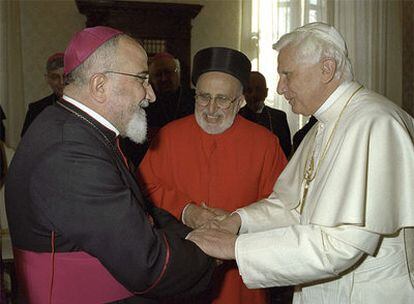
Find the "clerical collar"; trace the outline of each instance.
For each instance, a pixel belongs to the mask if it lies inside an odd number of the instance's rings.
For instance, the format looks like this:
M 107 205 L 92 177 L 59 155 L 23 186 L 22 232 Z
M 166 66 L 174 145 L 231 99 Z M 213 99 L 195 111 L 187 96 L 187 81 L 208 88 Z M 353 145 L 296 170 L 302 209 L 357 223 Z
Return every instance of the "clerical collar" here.
M 330 108 L 335 101 L 351 86 L 352 82 L 342 82 L 336 89 L 320 107 L 313 115 L 314 116 L 319 120 L 319 118 L 326 110 Z
M 88 107 L 76 100 L 66 95 L 63 95 L 63 99 L 68 102 L 75 106 L 81 110 L 89 115 L 101 124 L 105 126 L 107 128 L 112 131 L 118 136 L 120 132 L 107 120 L 102 116 Z

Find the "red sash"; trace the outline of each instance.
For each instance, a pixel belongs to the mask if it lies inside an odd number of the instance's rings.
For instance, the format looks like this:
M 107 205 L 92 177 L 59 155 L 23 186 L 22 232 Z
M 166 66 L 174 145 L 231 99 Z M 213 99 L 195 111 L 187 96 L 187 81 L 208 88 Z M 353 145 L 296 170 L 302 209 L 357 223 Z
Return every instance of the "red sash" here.
M 54 253 L 54 257 L 52 261 L 52 253 L 40 253 L 22 250 L 14 248 L 14 256 L 16 269 L 16 273 L 20 288 L 27 301 L 34 304 L 45 304 L 49 303 L 58 304 L 107 303 L 127 298 L 133 295 L 115 279 L 97 259 L 84 252 Z

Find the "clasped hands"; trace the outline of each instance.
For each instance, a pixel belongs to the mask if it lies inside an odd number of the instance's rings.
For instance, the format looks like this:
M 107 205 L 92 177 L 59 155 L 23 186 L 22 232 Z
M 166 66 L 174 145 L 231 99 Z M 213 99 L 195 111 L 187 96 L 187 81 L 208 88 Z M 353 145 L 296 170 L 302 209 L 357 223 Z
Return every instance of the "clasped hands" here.
M 231 213 L 221 209 L 208 207 L 206 204 L 202 203 L 201 206 L 190 204 L 183 215 L 183 221 L 187 225 L 194 229 L 186 238 L 194 243 L 207 254 L 218 259 L 225 260 L 235 259 L 235 245 L 241 222 L 240 216 L 236 213 Z

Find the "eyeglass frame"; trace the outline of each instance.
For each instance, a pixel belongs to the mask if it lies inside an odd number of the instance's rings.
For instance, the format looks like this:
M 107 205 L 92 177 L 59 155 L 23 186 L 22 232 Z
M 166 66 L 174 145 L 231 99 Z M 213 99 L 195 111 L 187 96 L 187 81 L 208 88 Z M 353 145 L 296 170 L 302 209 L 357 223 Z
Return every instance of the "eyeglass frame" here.
M 143 72 L 136 74 L 127 73 L 123 72 L 113 71 L 110 70 L 108 71 L 101 72 L 104 74 L 108 73 L 111 74 L 115 74 L 122 75 L 130 77 L 133 77 L 142 81 L 141 84 L 144 85 L 144 84 L 148 86 L 149 84 L 149 73 L 147 72 Z
M 197 91 L 194 97 L 196 102 L 201 105 L 201 106 L 206 107 L 210 104 L 213 99 L 214 101 L 220 109 L 227 109 L 238 99 L 243 95 L 236 96 L 236 97 L 232 99 L 229 97 L 225 95 L 218 94 L 213 97 L 210 93 L 197 93 Z M 224 106 L 220 105 L 220 103 L 216 101 L 218 97 L 224 97 L 228 99 L 228 105 Z M 201 97 L 206 98 L 208 95 L 208 102 L 204 105 L 198 101 L 200 97 Z

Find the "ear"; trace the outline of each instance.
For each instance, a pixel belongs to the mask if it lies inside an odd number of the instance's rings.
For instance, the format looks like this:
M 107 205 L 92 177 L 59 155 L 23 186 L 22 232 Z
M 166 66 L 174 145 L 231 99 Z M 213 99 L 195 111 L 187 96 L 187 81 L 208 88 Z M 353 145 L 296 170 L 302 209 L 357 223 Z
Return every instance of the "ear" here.
M 265 91 L 265 100 L 267 98 L 268 94 L 268 88 L 266 88 Z
M 102 73 L 97 73 L 92 76 L 89 80 L 89 84 L 88 85 L 90 94 L 94 99 L 95 100 L 100 103 L 104 103 L 105 102 L 107 98 L 108 86 L 108 78 Z
M 243 95 L 242 95 L 238 98 L 236 108 L 237 108 L 236 113 L 238 113 L 239 109 L 240 111 L 241 106 L 246 104 L 245 96 Z
M 334 78 L 336 70 L 336 63 L 334 59 L 330 58 L 325 58 L 327 59 L 323 59 L 321 64 L 323 65 L 321 67 L 322 71 L 322 82 L 325 83 L 329 83 Z

